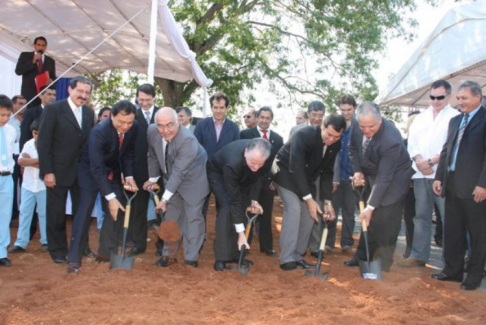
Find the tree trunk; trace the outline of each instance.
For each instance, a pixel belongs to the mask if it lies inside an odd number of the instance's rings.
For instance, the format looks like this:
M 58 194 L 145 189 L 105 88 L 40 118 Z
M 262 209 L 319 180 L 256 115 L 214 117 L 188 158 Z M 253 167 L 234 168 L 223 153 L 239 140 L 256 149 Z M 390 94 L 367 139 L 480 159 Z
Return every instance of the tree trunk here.
M 164 102 L 164 106 L 166 106 L 174 108 L 178 106 L 182 106 L 183 102 L 183 84 L 172 80 L 156 77 L 155 80 L 156 84 L 158 85 L 162 92 Z

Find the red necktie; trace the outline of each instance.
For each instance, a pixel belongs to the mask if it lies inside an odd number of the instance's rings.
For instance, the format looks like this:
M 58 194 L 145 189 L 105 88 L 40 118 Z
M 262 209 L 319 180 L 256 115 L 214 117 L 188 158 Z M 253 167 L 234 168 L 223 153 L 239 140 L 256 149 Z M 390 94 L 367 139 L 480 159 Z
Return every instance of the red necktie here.
M 37 63 L 38 67 L 38 70 L 40 74 L 42 72 L 43 64 L 42 58 L 40 58 Z
M 260 130 L 263 134 L 262 138 L 268 141 L 269 140 L 267 135 L 268 131 L 269 130 L 263 129 Z
M 119 145 L 118 149 L 120 150 L 122 146 L 123 140 L 123 134 L 119 133 L 121 134 L 118 134 L 118 139 Z M 113 171 L 111 171 L 108 176 L 108 178 L 111 182 L 112 179 L 113 181 L 114 175 Z

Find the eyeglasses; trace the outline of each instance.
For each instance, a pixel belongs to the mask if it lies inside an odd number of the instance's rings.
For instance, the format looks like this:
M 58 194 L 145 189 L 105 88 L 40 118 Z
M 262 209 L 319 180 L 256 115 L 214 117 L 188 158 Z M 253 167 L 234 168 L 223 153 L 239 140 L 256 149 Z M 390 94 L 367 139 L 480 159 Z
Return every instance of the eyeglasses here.
M 249 119 L 253 116 L 249 115 L 245 115 L 244 117 L 245 119 Z
M 439 101 L 445 99 L 446 95 L 436 96 L 434 96 L 430 95 L 429 97 L 432 101 L 437 100 Z

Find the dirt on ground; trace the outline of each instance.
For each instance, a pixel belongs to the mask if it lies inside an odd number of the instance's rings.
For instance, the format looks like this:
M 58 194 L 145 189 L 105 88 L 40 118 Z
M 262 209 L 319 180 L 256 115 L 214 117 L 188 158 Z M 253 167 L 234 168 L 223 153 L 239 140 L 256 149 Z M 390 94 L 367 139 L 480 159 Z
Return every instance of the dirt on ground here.
M 67 274 L 65 265 L 54 264 L 46 252 L 41 252 L 37 234 L 25 253 L 9 254 L 13 266 L 0 268 L 0 324 L 207 324 L 446 324 L 486 324 L 486 296 L 484 291 L 463 292 L 459 290 L 459 283 L 443 282 L 431 279 L 430 275 L 438 271 L 431 268 L 403 269 L 394 265 L 381 281 L 361 279 L 359 268 L 344 267 L 343 262 L 351 257 L 342 254 L 338 247 L 324 258 L 321 270 L 330 272 L 328 281 L 304 276 L 304 270 L 285 272 L 279 269 L 278 257 L 269 257 L 259 252 L 258 241 L 255 237 L 249 257 L 254 263 L 246 277 L 234 271 L 217 272 L 213 270 L 214 204 L 208 218 L 208 238 L 201 253 L 198 269 L 184 265 L 182 253 L 178 255 L 178 263 L 165 268 L 156 268 L 155 243 L 157 236 L 155 229 L 149 231 L 148 251 L 135 258 L 133 270 L 109 270 L 109 263 L 98 264 L 92 259 L 84 259 L 80 274 Z M 274 213 L 274 241 L 277 250 L 282 211 L 277 198 Z M 94 220 L 90 230 L 90 247 L 97 250 L 99 237 Z M 17 228 L 12 228 L 12 244 L 16 236 Z M 396 251 L 396 260 L 400 259 L 403 252 Z M 308 261 L 315 262 L 314 258 L 308 257 Z

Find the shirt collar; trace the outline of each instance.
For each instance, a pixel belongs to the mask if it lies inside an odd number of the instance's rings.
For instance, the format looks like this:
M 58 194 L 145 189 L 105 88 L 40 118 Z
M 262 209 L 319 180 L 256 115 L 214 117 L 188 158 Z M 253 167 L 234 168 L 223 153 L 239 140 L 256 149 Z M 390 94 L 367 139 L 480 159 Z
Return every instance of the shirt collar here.
M 469 114 L 469 121 L 471 121 L 474 116 L 479 110 L 481 107 L 481 106 L 480 104 L 477 108 L 467 114 Z
M 226 120 L 226 118 L 224 119 L 222 123 L 218 123 L 214 118 L 213 116 L 213 121 L 215 125 L 220 125 L 220 126 L 224 125 L 224 124 Z
M 78 107 L 73 103 L 73 102 L 69 96 L 68 99 L 68 103 L 70 107 L 73 111 L 77 109 L 78 108 L 81 110 L 82 105 L 81 107 Z

